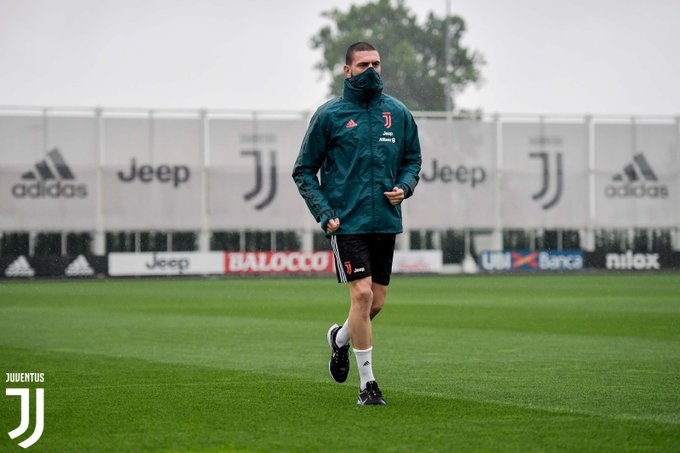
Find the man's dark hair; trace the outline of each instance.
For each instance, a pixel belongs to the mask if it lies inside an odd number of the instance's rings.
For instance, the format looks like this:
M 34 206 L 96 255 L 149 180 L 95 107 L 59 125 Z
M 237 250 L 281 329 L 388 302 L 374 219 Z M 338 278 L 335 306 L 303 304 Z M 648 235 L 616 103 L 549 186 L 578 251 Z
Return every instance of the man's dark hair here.
M 351 65 L 355 53 L 363 51 L 378 51 L 375 47 L 369 43 L 365 42 L 356 42 L 348 47 L 346 54 L 346 65 Z

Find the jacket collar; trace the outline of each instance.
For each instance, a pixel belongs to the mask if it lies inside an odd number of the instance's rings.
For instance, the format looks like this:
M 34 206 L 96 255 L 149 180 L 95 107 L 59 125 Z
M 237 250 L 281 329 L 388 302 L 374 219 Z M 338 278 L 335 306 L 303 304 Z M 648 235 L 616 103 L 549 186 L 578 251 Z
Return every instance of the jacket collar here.
M 358 89 L 354 87 L 349 83 L 349 78 L 344 80 L 343 94 L 343 98 L 351 102 L 362 105 L 366 105 L 370 104 L 374 100 L 376 100 L 380 98 L 382 94 L 383 88 L 381 87 L 375 92 L 368 93 L 362 90 Z

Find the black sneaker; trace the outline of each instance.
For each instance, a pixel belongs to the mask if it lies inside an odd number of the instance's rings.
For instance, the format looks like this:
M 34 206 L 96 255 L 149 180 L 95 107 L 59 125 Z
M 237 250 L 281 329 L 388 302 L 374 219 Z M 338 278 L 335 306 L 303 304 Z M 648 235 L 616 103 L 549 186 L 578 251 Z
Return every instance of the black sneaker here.
M 331 357 L 329 361 L 329 373 L 336 382 L 341 383 L 345 382 L 348 376 L 349 370 L 349 344 L 339 348 L 336 343 L 336 336 L 340 328 L 336 323 L 329 328 L 327 335 L 327 340 L 331 350 Z
M 386 401 L 385 401 L 376 381 L 370 381 L 366 383 L 366 388 L 359 393 L 357 404 L 362 405 L 387 405 Z

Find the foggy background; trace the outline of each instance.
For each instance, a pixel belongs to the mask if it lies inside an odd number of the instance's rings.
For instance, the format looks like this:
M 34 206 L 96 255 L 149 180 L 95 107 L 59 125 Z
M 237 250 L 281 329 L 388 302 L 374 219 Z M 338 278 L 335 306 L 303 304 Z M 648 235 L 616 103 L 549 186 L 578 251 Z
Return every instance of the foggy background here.
M 312 110 L 326 98 L 328 80 L 313 68 L 322 56 L 310 48 L 310 39 L 327 21 L 320 12 L 366 2 L 343 0 L 236 1 L 200 0 L 126 0 L 104 1 L 72 0 L 0 0 L 0 106 L 45 106 L 242 109 L 255 110 Z M 588 0 L 451 0 L 451 13 L 464 17 L 468 29 L 462 44 L 485 55 L 487 63 L 482 69 L 484 84 L 469 88 L 456 98 L 457 108 L 506 113 L 545 113 L 669 115 L 680 114 L 680 48 L 677 29 L 680 19 L 680 2 L 673 0 Z M 443 18 L 447 0 L 407 0 L 406 4 L 422 21 L 430 10 Z M 383 62 L 387 72 L 391 62 Z

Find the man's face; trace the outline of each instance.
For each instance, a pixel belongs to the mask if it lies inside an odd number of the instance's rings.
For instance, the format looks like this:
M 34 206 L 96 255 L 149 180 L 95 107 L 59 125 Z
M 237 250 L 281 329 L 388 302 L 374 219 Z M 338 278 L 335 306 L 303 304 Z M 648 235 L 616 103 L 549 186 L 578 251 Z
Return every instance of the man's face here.
M 377 51 L 359 51 L 354 53 L 352 64 L 343 66 L 347 78 L 355 76 L 365 71 L 370 67 L 373 67 L 375 71 L 379 74 L 381 73 L 380 56 Z

